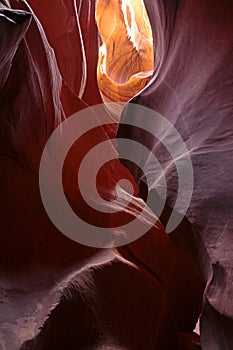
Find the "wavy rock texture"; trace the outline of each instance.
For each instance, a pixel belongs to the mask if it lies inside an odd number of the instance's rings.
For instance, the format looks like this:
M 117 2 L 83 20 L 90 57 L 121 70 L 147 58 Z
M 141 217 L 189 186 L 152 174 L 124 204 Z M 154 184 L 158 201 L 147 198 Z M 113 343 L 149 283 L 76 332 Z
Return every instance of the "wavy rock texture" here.
M 98 0 L 96 6 L 96 19 L 102 42 L 99 52 L 99 58 L 97 70 L 97 75 L 98 85 L 104 101 L 109 102 L 115 101 L 120 102 L 126 102 L 144 88 L 150 79 L 154 68 L 154 58 L 152 34 L 148 17 L 143 2 L 139 1 L 133 1 L 127 2 Z
M 194 173 L 194 190 L 191 204 L 187 216 L 193 228 L 198 234 L 203 242 L 209 262 L 207 263 L 204 251 L 199 243 L 199 258 L 207 283 L 204 299 L 204 306 L 201 319 L 201 336 L 203 349 L 231 349 L 233 345 L 233 339 L 231 330 L 233 326 L 232 253 L 233 242 L 231 233 L 232 219 L 232 185 L 231 170 L 233 158 L 232 147 L 232 119 L 233 105 L 232 101 L 233 89 L 233 67 L 232 63 L 233 45 L 232 33 L 233 27 L 232 21 L 233 7 L 231 1 L 224 1 L 220 3 L 208 1 L 178 1 L 170 2 L 149 0 L 145 2 L 151 22 L 154 37 L 156 58 L 155 63 L 155 72 L 151 85 L 132 101 L 150 107 L 159 112 L 173 124 L 185 140 L 192 158 Z M 167 165 L 168 156 L 157 140 L 137 130 L 126 130 L 123 126 L 119 131 L 119 135 L 130 137 L 149 146 L 158 157 L 163 166 Z M 172 165 L 166 169 L 166 177 L 168 184 L 168 204 L 173 207 L 176 199 L 177 177 Z M 125 108 L 122 118 L 122 122 L 142 117 L 137 115 L 131 116 Z M 130 168 L 140 184 L 141 180 L 137 169 L 131 163 Z M 150 175 L 153 164 L 145 162 L 144 173 Z M 160 184 L 156 182 L 155 186 L 149 186 L 149 191 L 153 191 Z M 151 129 L 153 134 L 157 129 L 156 122 Z
M 135 8 L 140 35 L 133 43 L 130 37 L 123 38 L 127 31 L 123 19 L 125 14 L 130 22 L 129 9 L 137 1 L 128 1 L 129 10 L 119 7 L 119 1 L 98 1 L 96 10 L 96 1 L 34 1 L 0 0 L 0 44 L 1 158 L 1 280 L 0 299 L 1 317 L 0 344 L 3 350 L 17 350 L 26 339 L 21 349 L 45 350 L 58 349 L 200 349 L 200 339 L 193 332 L 202 308 L 204 284 L 207 284 L 201 321 L 201 340 L 203 349 L 232 349 L 232 297 L 231 282 L 232 278 L 231 197 L 230 190 L 232 182 L 230 176 L 231 150 L 232 76 L 232 5 L 227 1 L 217 4 L 208 0 L 202 1 L 186 0 L 180 1 L 144 0 L 151 25 L 155 52 L 153 56 L 149 27 Z M 79 245 L 62 235 L 50 222 L 43 208 L 38 187 L 38 169 L 42 151 L 48 138 L 56 127 L 73 113 L 102 101 L 102 97 L 113 100 L 120 98 L 123 103 L 136 94 L 134 102 L 153 108 L 172 122 L 187 143 L 193 160 L 195 179 L 194 195 L 187 217 L 170 236 L 166 235 L 162 224 L 158 220 L 148 233 L 137 241 L 115 251 L 108 249 L 100 251 Z M 106 141 L 115 134 L 119 115 L 109 114 L 110 123 L 115 123 L 108 128 L 101 127 L 76 142 L 66 160 L 63 175 L 64 190 L 73 208 L 81 216 L 110 228 L 133 219 L 144 206 L 143 198 L 148 186 L 141 182 L 136 169 L 127 163 L 130 172 L 120 163 L 116 149 L 112 145 L 105 151 L 117 159 L 104 167 L 98 181 L 98 188 L 102 196 L 111 201 L 116 195 L 115 186 L 121 178 L 129 179 L 135 189 L 131 204 L 118 215 L 100 215 L 91 210 L 84 202 L 76 183 L 77 168 L 83 157 L 96 142 Z M 107 56 L 103 72 L 104 57 L 99 55 L 99 48 L 103 43 L 112 54 L 113 37 L 117 44 L 115 54 L 126 44 L 128 56 L 136 63 L 123 70 L 121 60 L 114 71 L 110 66 L 116 61 Z M 168 161 L 160 144 L 146 135 L 120 127 L 117 133 L 148 144 L 164 164 Z M 165 226 L 170 208 L 174 206 L 177 185 L 174 173 L 168 169 L 166 176 L 169 184 L 168 205 L 161 218 Z M 115 19 L 122 33 L 120 38 L 105 18 L 107 10 L 118 14 Z M 124 189 L 119 188 L 117 202 L 121 209 L 125 203 Z M 144 220 L 154 220 L 155 214 L 147 207 Z M 96 200 L 87 178 L 86 187 L 92 199 Z M 122 122 L 130 117 L 126 108 L 121 116 Z M 57 172 L 54 166 L 53 182 L 57 182 Z M 144 173 L 151 172 L 145 163 Z M 100 45 L 97 23 L 102 39 Z M 107 36 L 103 35 L 102 27 L 106 28 Z M 141 49 L 135 53 L 135 44 Z M 156 197 L 155 188 L 150 188 Z

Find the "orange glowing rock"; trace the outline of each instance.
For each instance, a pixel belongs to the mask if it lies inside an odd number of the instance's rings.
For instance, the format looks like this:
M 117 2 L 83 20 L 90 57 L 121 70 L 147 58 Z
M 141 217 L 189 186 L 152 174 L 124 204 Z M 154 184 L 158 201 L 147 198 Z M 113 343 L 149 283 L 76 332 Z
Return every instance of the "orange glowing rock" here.
M 102 40 L 102 44 L 99 49 L 99 58 L 97 70 L 97 78 L 100 91 L 104 101 L 109 101 L 126 102 L 144 88 L 150 79 L 153 72 L 154 64 L 154 55 L 152 34 L 150 24 L 144 4 L 142 0 L 115 0 L 110 2 L 106 0 L 98 0 L 96 7 L 96 19 L 100 35 Z

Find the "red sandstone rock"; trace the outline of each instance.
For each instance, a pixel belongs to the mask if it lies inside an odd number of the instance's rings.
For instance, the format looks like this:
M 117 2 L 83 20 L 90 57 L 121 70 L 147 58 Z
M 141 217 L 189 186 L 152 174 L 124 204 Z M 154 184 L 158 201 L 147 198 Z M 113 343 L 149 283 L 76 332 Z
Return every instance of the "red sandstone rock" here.
M 209 350 L 232 348 L 232 301 L 231 297 L 232 257 L 230 229 L 232 220 L 231 199 L 231 170 L 232 150 L 231 139 L 232 87 L 232 5 L 227 0 L 220 4 L 207 1 L 182 1 L 170 2 L 145 0 L 154 35 L 156 60 L 154 81 L 134 101 L 155 109 L 171 121 L 189 145 L 195 172 L 194 196 L 187 217 L 191 223 L 183 223 L 171 236 L 167 236 L 161 223 L 156 224 L 146 236 L 115 253 L 109 252 L 107 258 L 102 251 L 95 260 L 83 263 L 84 258 L 94 254 L 95 250 L 84 248 L 68 239 L 54 228 L 43 209 L 38 190 L 38 167 L 42 151 L 49 136 L 64 119 L 89 104 L 100 102 L 95 73 L 98 52 L 97 29 L 94 20 L 94 2 L 78 3 L 57 1 L 49 3 L 29 1 L 40 21 L 34 16 L 25 1 L 0 1 L 1 46 L 0 81 L 1 122 L 1 231 L 1 262 L 3 283 L 1 287 L 2 327 L 0 335 L 0 345 L 11 350 L 18 349 L 23 341 L 38 333 L 38 326 L 42 326 L 47 312 L 51 309 L 51 314 L 37 337 L 22 347 L 37 350 L 73 348 L 109 349 L 191 349 L 199 343 L 191 335 L 201 309 L 203 282 L 198 266 L 193 230 L 201 236 L 198 246 L 199 260 L 208 285 L 205 296 L 201 327 L 202 348 Z M 90 145 L 92 138 L 79 141 L 68 158 L 64 172 L 64 187 L 72 205 L 85 216 L 95 218 L 92 212 L 82 204 L 80 194 L 75 191 L 75 166 Z M 99 183 L 103 195 L 112 196 L 111 190 L 121 174 L 132 182 L 136 192 L 137 186 L 128 170 L 117 160 L 113 166 L 107 166 Z M 136 196 L 131 210 L 115 217 L 110 215 L 104 220 L 109 224 L 130 219 L 143 203 Z M 167 174 L 171 190 L 168 194 L 168 204 L 172 207 L 177 184 L 173 173 Z M 56 306 L 52 306 L 56 294 L 50 281 L 64 287 L 59 296 Z M 98 141 L 109 139 L 105 129 L 100 128 L 94 136 Z M 156 151 L 162 161 L 166 158 L 161 147 L 157 144 Z M 32 331 L 22 323 L 26 319 L 34 324 Z M 44 303 L 43 313 L 36 307 Z M 85 46 L 86 62 L 81 41 Z M 81 270 L 77 262 L 83 261 Z M 87 76 L 83 69 L 86 63 Z M 123 114 L 122 120 L 128 116 Z

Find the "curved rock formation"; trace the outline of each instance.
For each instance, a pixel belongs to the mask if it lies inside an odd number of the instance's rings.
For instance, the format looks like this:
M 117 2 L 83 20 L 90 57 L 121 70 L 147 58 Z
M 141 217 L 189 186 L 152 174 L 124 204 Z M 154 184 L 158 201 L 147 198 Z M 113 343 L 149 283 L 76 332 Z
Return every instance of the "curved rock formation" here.
M 144 88 L 150 79 L 153 71 L 153 64 L 154 58 L 152 34 L 150 25 L 146 10 L 142 1 L 127 1 L 129 2 L 115 1 L 110 2 L 103 0 L 98 0 L 96 6 L 96 17 L 98 29 L 101 35 L 102 43 L 99 52 L 99 59 L 97 69 L 97 73 L 98 85 L 104 101 L 109 102 L 115 101 L 120 102 L 127 102 L 134 96 Z
M 233 8 L 231 0 L 219 3 L 208 1 L 178 1 L 170 2 L 149 0 L 145 2 L 149 15 L 154 36 L 156 58 L 155 63 L 156 69 L 151 84 L 132 102 L 147 106 L 157 111 L 171 122 L 185 141 L 192 159 L 194 174 L 194 189 L 191 203 L 187 217 L 196 233 L 201 237 L 205 249 L 199 244 L 199 258 L 207 283 L 201 322 L 201 335 L 203 349 L 230 349 L 233 345 L 233 340 L 230 329 L 232 329 L 232 246 L 233 242 L 230 232 L 232 217 L 232 183 L 230 170 L 232 162 L 232 121 L 233 67 L 232 63 L 233 47 L 232 32 L 233 28 L 232 19 Z M 165 170 L 168 190 L 168 203 L 171 208 L 175 205 L 178 185 L 177 174 L 174 168 L 174 161 L 167 167 L 169 157 L 159 141 L 137 129 L 128 129 L 123 125 L 119 130 L 119 136 L 126 136 L 147 145 L 156 155 Z M 130 115 L 125 108 L 121 122 L 133 121 L 142 117 L 139 115 Z M 145 186 L 137 168 L 130 164 L 130 168 L 141 187 Z M 153 166 L 150 161 L 145 161 L 144 174 L 151 174 Z M 149 185 L 149 191 L 155 190 L 160 187 L 159 181 L 155 181 L 154 187 Z M 151 126 L 151 134 L 156 134 L 157 124 Z M 209 259 L 207 264 L 205 248 Z
M 68 1 L 0 0 L 0 33 L 1 169 L 1 256 L 1 281 L 0 298 L 1 318 L 0 345 L 5 350 L 28 349 L 32 350 L 61 349 L 179 349 L 201 349 L 199 337 L 192 332 L 201 313 L 201 334 L 202 350 L 231 349 L 232 345 L 232 281 L 231 187 L 232 134 L 231 130 L 232 96 L 232 3 L 226 0 L 219 4 L 206 0 L 202 1 L 186 0 L 178 1 L 144 0 L 151 28 L 141 0 L 120 1 L 96 1 L 86 0 Z M 64 236 L 53 226 L 44 210 L 39 193 L 38 176 L 41 154 L 49 137 L 59 124 L 78 111 L 101 102 L 103 95 L 106 100 L 126 102 L 133 96 L 132 102 L 146 106 L 158 112 L 173 124 L 185 141 L 192 159 L 194 174 L 194 190 L 191 204 L 186 217 L 170 236 L 164 230 L 177 196 L 178 181 L 174 162 L 170 163 L 167 152 L 155 136 L 158 125 L 151 125 L 149 134 L 139 129 L 122 125 L 129 120 L 142 120 L 142 115 L 130 114 L 128 106 L 123 110 L 117 136 L 139 141 L 153 151 L 165 170 L 168 192 L 166 207 L 159 221 L 153 212 L 154 206 L 160 199 L 156 189 L 161 185 L 155 175 L 153 185 L 144 182 L 144 175 L 153 174 L 153 163 L 139 159 L 144 164 L 142 173 L 133 163 L 121 163 L 112 139 L 115 135 L 119 116 L 107 110 L 110 125 L 98 127 L 75 142 L 65 161 L 63 172 L 63 184 L 66 196 L 74 211 L 88 222 L 101 225 L 118 234 L 127 235 L 128 231 L 119 233 L 116 228 L 135 218 L 142 212 L 140 224 L 154 223 L 150 230 L 138 240 L 115 250 L 110 249 L 98 250 L 82 246 Z M 103 166 L 97 180 L 98 191 L 108 209 L 116 203 L 122 210 L 116 214 L 101 215 L 85 203 L 77 183 L 77 170 L 87 152 L 96 144 L 108 140 L 106 151 L 115 160 Z M 86 169 L 85 190 L 92 200 L 97 201 L 98 197 L 88 176 L 97 161 L 92 158 L 92 165 Z M 51 181 L 55 184 L 59 180 L 55 160 L 51 158 Z M 119 183 L 122 178 L 132 183 L 133 193 L 129 194 Z M 143 203 L 149 191 L 151 209 Z M 99 55 L 100 40 L 98 28 L 105 48 Z M 126 56 L 117 61 L 118 55 L 125 48 Z M 134 64 L 126 64 L 129 57 Z M 131 203 L 126 206 L 128 196 Z M 151 29 L 154 43 L 152 48 Z M 146 115 L 142 124 L 147 123 Z M 203 300 L 203 290 L 207 284 Z

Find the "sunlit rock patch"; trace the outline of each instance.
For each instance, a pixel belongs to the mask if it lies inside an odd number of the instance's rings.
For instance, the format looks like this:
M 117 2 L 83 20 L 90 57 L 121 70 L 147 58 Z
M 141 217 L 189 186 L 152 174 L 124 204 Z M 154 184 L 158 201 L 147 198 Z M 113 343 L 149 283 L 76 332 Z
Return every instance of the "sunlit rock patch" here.
M 98 85 L 104 101 L 109 101 L 126 102 L 144 88 L 149 81 L 152 75 L 154 66 L 154 54 L 152 34 L 150 23 L 144 4 L 142 0 L 98 0 L 96 6 L 96 19 L 101 39 L 101 44 L 99 50 L 99 58 L 97 70 L 97 75 Z

